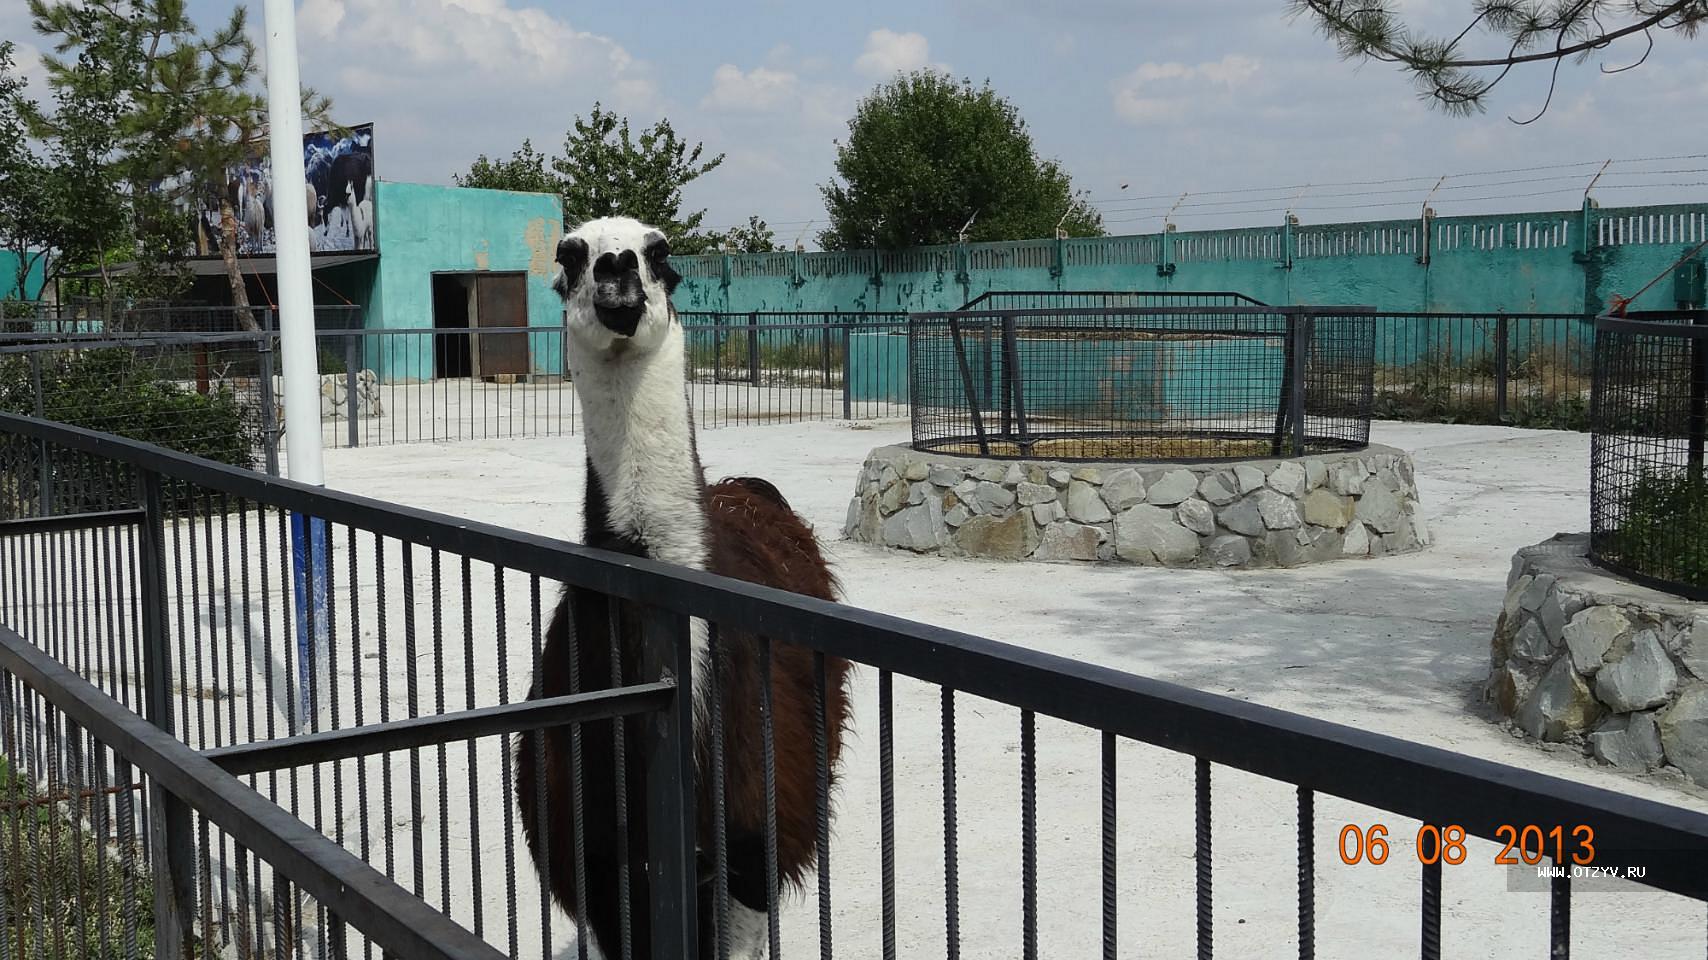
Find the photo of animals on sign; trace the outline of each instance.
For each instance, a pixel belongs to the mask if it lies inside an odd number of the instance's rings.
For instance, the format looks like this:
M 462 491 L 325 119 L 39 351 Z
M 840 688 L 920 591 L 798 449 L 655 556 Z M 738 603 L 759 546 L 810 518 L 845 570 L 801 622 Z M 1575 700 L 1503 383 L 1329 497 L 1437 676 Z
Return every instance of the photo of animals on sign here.
M 348 128 L 340 135 L 313 131 L 302 138 L 307 198 L 305 213 L 308 221 L 310 250 L 314 253 L 376 251 L 374 205 L 373 127 L 369 124 Z M 242 256 L 274 254 L 276 248 L 271 163 L 267 142 L 260 140 L 248 161 L 230 171 L 224 188 L 236 215 L 237 253 Z M 220 212 L 216 194 L 197 210 L 195 250 L 196 256 L 219 256 Z

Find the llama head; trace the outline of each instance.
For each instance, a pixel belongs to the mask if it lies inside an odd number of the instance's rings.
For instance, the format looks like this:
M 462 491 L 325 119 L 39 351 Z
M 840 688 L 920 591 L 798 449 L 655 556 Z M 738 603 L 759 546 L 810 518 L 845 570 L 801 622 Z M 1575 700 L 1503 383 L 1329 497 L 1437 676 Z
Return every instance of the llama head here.
M 560 242 L 556 258 L 562 269 L 553 286 L 566 303 L 569 334 L 595 349 L 608 350 L 620 343 L 645 351 L 658 348 L 673 327 L 674 314 L 669 299 L 681 277 L 668 263 L 669 245 L 662 231 L 631 218 L 613 217 L 592 220 L 575 229 Z

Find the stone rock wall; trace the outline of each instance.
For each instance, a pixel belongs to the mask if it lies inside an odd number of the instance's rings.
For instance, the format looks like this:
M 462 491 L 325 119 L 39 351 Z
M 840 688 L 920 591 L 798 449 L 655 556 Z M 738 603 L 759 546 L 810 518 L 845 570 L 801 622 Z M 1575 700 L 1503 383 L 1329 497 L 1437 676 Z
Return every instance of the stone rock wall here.
M 1204 464 L 1070 464 L 1046 461 L 999 461 L 919 452 L 905 446 L 878 447 L 865 459 L 849 509 L 843 535 L 854 540 L 943 555 L 1054 561 L 1121 561 L 1151 565 L 1221 567 L 1282 566 L 1417 550 L 1429 540 L 1418 506 L 1412 462 L 1402 451 L 1373 445 L 1365 450 L 1304 458 Z
M 1547 741 L 1577 744 L 1602 763 L 1637 772 L 1674 767 L 1699 784 L 1708 785 L 1708 606 L 1631 583 L 1587 560 L 1588 535 L 1562 534 L 1516 553 L 1491 646 L 1491 671 L 1485 697 L 1525 735 Z

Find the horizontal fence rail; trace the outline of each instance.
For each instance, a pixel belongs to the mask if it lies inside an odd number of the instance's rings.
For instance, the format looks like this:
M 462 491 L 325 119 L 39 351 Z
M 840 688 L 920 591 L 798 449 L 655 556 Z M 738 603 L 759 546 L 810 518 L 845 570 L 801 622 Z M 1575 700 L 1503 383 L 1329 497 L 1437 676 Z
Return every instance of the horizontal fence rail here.
M 998 307 L 912 315 L 908 329 L 913 446 L 917 449 L 986 457 L 1056 460 L 1196 460 L 1286 456 L 1367 446 L 1371 413 L 1373 322 L 1367 308 L 1226 305 L 1113 306 L 1094 304 L 1080 306 Z
M 110 431 L 231 463 L 277 473 L 283 436 L 282 382 L 275 335 L 233 329 L 229 308 L 191 310 L 211 331 L 155 329 L 178 315 L 156 310 L 127 328 L 34 329 L 0 332 L 0 409 Z M 334 447 L 572 435 L 577 431 L 578 400 L 563 358 L 561 327 L 364 329 L 353 309 L 317 308 L 325 312 L 317 334 L 323 444 Z M 702 428 L 834 420 L 900 419 L 911 416 L 906 314 L 829 312 L 684 313 L 692 407 Z M 1571 314 L 1463 314 L 1376 312 L 1372 410 L 1374 418 L 1583 429 L 1587 423 L 1592 318 Z M 1239 294 L 1201 293 L 1012 291 L 982 295 L 974 309 L 1198 309 L 1223 305 L 1270 310 Z M 257 308 L 257 319 L 270 325 L 272 314 Z
M 311 931 L 323 955 L 344 956 L 349 926 L 391 955 L 452 960 L 495 960 L 503 955 L 287 812 L 110 697 L 10 629 L 0 626 L 0 818 L 0 957 L 136 957 L 306 955 L 304 940 Z M 218 920 L 212 916 L 215 884 L 223 897 Z M 209 854 L 209 835 L 218 837 L 220 859 Z
M 36 792 L 123 786 L 123 771 L 86 774 L 89 751 L 42 719 L 45 682 L 24 667 L 49 657 L 126 709 L 169 722 L 173 737 L 371 868 L 508 957 L 573 957 L 598 932 L 604 956 L 736 956 L 755 943 L 768 955 L 1038 955 L 1034 952 L 1315 955 L 1317 945 L 1441 956 L 1450 943 L 1625 953 L 1707 949 L 1708 815 L 776 589 L 281 480 L 78 429 L 0 414 L 7 478 L 39 474 L 37 458 L 102 462 L 81 516 L 45 522 L 39 513 L 0 524 L 0 622 L 30 645 L 11 672 L 37 691 L 31 707 L 3 704 L 7 756 Z M 253 940 L 258 845 L 191 794 L 185 816 L 158 804 L 133 813 L 184 838 L 148 862 L 177 879 L 192 938 Z M 619 635 L 574 636 L 571 650 L 620 653 L 605 672 L 584 671 L 562 697 L 533 697 L 528 689 L 561 582 L 592 602 L 634 611 L 652 655 L 630 663 Z M 346 922 L 348 955 L 379 955 L 392 920 L 356 910 L 267 856 L 304 894 L 288 921 L 313 932 L 298 955 L 311 956 Z M 536 788 L 564 802 L 518 807 L 524 756 L 542 741 L 498 732 L 543 728 L 564 778 Z M 1571 875 L 1578 826 L 1593 832 L 1596 865 L 1643 869 L 1602 902 L 1597 879 Z M 560 852 L 559 899 L 541 884 L 528 850 L 530 829 Z M 1496 866 L 1506 829 L 1561 827 L 1563 842 L 1513 841 L 1517 865 Z M 691 676 L 707 708 L 691 729 L 683 704 Z M 786 856 L 809 858 L 798 893 L 780 864 Z M 841 662 L 859 667 L 842 699 Z M 709 671 L 692 668 L 699 637 Z M 681 745 L 699 737 L 698 765 Z M 1518 929 L 1513 910 L 1539 918 Z

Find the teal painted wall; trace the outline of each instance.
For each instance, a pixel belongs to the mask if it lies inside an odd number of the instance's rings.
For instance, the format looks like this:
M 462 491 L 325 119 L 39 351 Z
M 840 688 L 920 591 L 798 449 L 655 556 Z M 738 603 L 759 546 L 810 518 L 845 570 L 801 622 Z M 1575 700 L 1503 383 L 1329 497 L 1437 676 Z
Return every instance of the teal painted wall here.
M 1145 341 L 1123 338 L 1065 337 L 1021 331 L 1016 338 L 1017 370 L 1038 372 L 1025 386 L 1024 403 L 1028 417 L 1084 417 L 1087 411 L 1115 420 L 1159 420 L 1202 417 L 1205 411 L 1231 418 L 1272 413 L 1282 382 L 1286 351 L 1276 338 L 1185 341 Z M 888 333 L 851 334 L 851 396 L 856 400 L 907 401 L 908 352 L 886 349 Z M 944 327 L 937 336 L 922 336 L 914 348 L 922 353 L 921 374 L 936 379 L 920 384 L 932 407 L 967 408 L 967 390 L 951 337 Z M 998 409 L 1006 369 L 999 329 L 968 330 L 962 340 L 966 374 L 983 410 Z M 1236 382 L 1215 374 L 1237 365 L 1242 374 Z M 1047 431 L 1048 425 L 1034 425 L 1034 430 Z M 1047 370 L 1061 376 L 1043 376 Z
M 675 258 L 685 279 L 675 298 L 680 309 L 739 312 L 762 310 L 945 310 L 990 290 L 1226 290 L 1240 292 L 1274 305 L 1357 303 L 1397 312 L 1582 312 L 1604 309 L 1614 294 L 1630 295 L 1708 236 L 1708 206 L 1699 204 L 1504 215 L 1433 218 L 1427 228 L 1417 219 L 1323 225 L 1266 227 L 1054 241 L 1044 240 L 922 248 L 891 252 L 853 251 Z M 1664 280 L 1635 302 L 1638 309 L 1672 307 L 1670 282 Z
M 32 267 L 21 295 L 17 285 L 18 256 L 10 251 L 0 251 L 0 299 L 20 299 L 31 300 L 39 298 L 43 284 L 43 269 L 45 265 L 45 259 L 38 259 Z
M 433 327 L 432 276 L 441 272 L 524 272 L 527 277 L 528 321 L 531 327 L 562 327 L 561 301 L 551 289 L 556 247 L 562 234 L 561 201 L 551 195 L 387 182 L 376 184 L 375 212 L 379 265 L 367 302 L 369 328 L 408 329 Z M 423 337 L 375 337 L 370 339 L 368 362 L 385 381 L 430 378 L 433 359 Z M 553 333 L 531 336 L 531 364 L 536 373 L 555 374 L 562 371 L 561 338 Z

